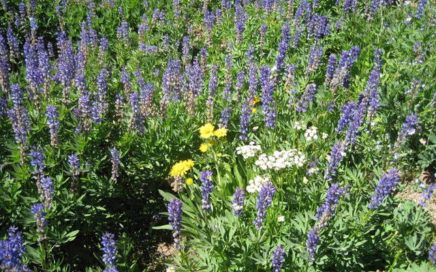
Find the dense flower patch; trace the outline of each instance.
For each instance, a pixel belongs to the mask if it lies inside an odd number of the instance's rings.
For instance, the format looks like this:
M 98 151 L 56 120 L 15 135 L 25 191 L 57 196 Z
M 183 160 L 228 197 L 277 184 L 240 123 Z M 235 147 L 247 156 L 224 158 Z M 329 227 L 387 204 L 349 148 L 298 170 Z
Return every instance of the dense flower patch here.
M 30 0 L 25 2 L 1 0 L 0 12 L 0 271 L 385 271 L 434 271 L 436 261 L 435 227 L 436 119 L 436 5 L 433 1 L 347 0 L 224 0 L 220 1 L 194 0 L 151 1 L 133 0 L 42 1 Z

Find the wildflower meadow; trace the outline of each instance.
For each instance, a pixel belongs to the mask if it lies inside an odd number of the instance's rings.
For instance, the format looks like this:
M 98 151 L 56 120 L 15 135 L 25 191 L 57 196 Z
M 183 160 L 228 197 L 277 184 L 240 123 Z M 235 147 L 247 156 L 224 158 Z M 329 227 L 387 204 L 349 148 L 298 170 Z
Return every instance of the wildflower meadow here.
M 13 272 L 41 271 L 84 272 L 189 271 L 245 272 L 266 271 L 331 271 L 436 272 L 436 1 L 430 0 L 32 0 L 0 0 L 0 271 Z

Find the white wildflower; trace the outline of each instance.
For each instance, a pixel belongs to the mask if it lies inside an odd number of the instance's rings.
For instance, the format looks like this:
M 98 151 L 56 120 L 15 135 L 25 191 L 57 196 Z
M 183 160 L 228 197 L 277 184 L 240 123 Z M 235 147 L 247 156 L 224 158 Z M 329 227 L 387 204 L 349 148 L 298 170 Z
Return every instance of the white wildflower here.
M 253 157 L 258 154 L 257 153 L 261 151 L 261 149 L 260 145 L 255 145 L 254 142 L 252 142 L 248 145 L 242 146 L 236 148 L 236 153 L 243 156 L 244 159 L 251 158 L 249 157 Z
M 310 127 L 310 128 L 305 131 L 304 136 L 305 137 L 307 141 L 317 140 L 318 138 L 317 131 L 317 127 L 313 126 Z
M 297 121 L 294 123 L 294 128 L 297 130 L 301 130 L 305 128 L 305 124 L 303 122 Z
M 272 169 L 278 170 L 293 166 L 295 165 L 299 167 L 302 167 L 306 161 L 305 155 L 295 149 L 289 149 L 291 150 L 280 151 L 276 151 L 271 155 L 269 156 L 265 154 L 261 154 L 258 159 L 254 164 L 259 167 L 263 170 Z
M 246 189 L 247 191 L 247 192 L 251 193 L 260 192 L 262 185 L 270 181 L 271 180 L 267 177 L 258 176 L 253 179 L 249 181 L 249 184 Z

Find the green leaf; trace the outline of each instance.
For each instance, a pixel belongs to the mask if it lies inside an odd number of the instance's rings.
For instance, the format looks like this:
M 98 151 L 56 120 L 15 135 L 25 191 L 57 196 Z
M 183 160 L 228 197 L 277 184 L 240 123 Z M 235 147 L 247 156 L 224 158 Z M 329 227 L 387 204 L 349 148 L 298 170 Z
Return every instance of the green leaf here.
M 160 226 L 152 227 L 152 229 L 159 230 L 172 230 L 172 227 L 169 225 L 164 225 Z

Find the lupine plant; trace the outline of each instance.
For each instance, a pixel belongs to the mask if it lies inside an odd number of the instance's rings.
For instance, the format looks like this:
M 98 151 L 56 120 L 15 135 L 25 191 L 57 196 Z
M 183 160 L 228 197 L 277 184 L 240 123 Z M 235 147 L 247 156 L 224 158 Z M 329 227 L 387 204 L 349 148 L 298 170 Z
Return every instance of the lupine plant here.
M 435 270 L 435 195 L 436 147 L 435 129 L 436 107 L 436 65 L 435 2 L 425 0 L 401 1 L 238 0 L 205 1 L 193 0 L 151 1 L 136 0 L 68 1 L 0 1 L 0 271 L 393 271 Z

